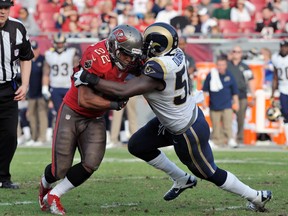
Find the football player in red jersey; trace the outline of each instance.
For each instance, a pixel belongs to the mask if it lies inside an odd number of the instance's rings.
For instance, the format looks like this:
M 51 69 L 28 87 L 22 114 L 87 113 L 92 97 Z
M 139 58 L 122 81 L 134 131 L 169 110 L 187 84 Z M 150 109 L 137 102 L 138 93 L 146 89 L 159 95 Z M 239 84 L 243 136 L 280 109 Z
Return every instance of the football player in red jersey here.
M 107 110 L 120 110 L 126 105 L 126 100 L 110 99 L 92 90 L 88 86 L 83 86 L 76 88 L 72 79 L 71 87 L 64 98 L 61 106 L 58 112 L 53 138 L 52 147 L 52 163 L 46 166 L 45 170 L 40 182 L 39 195 L 39 203 L 42 211 L 49 211 L 53 214 L 61 215 L 65 215 L 65 211 L 60 201 L 60 197 L 70 190 L 80 185 L 90 177 L 99 167 L 105 153 L 106 137 L 106 131 L 105 122 L 103 116 Z M 133 70 L 139 65 L 142 52 L 143 37 L 137 29 L 128 25 L 120 25 L 113 29 L 108 38 L 97 43 L 89 46 L 83 55 L 79 65 L 74 70 L 74 72 L 82 70 L 95 74 L 104 79 L 123 82 L 131 68 Z M 73 158 L 77 147 L 81 156 L 81 162 L 72 166 Z M 53 189 L 52 184 L 61 179 L 62 179 Z

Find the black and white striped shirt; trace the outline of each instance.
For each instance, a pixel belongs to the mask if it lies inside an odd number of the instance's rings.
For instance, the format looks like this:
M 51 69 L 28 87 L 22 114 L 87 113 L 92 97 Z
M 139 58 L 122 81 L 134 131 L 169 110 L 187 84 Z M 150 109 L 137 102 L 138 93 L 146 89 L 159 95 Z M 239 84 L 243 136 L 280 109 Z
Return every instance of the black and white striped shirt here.
M 0 38 L 0 83 L 3 83 L 7 81 L 11 81 L 16 76 L 17 72 L 17 68 L 19 68 L 19 61 L 27 61 L 33 59 L 34 55 L 31 46 L 27 32 L 23 24 L 19 20 L 9 17 L 4 26 L 0 30 L 1 37 Z

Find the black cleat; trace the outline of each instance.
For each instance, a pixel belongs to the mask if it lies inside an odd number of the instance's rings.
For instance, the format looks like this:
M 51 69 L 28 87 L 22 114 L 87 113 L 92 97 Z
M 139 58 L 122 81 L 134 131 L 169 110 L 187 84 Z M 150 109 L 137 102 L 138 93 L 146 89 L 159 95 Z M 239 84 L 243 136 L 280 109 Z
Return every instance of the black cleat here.
M 172 200 L 176 198 L 184 191 L 189 188 L 192 188 L 196 186 L 197 185 L 197 181 L 196 177 L 192 176 L 188 174 L 185 175 L 185 176 L 181 178 L 176 181 L 174 181 L 174 183 L 172 187 L 164 196 L 164 200 L 168 201 Z
M 19 189 L 19 185 L 14 183 L 10 181 L 2 181 L 4 182 L 0 182 L 0 188 L 11 189 Z

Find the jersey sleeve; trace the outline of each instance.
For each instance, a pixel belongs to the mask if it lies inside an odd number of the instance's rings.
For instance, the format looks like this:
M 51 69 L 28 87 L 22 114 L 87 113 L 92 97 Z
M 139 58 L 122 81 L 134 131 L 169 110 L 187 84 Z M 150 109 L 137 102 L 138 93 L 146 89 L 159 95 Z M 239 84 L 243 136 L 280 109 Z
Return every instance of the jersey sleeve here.
M 25 28 L 23 25 L 20 25 L 19 27 L 20 31 L 23 35 L 22 39 L 22 43 L 23 45 L 19 51 L 19 59 L 23 61 L 33 60 L 34 55 L 31 44 L 29 38 L 29 37 Z
M 88 72 L 93 73 L 100 77 L 105 77 L 105 73 L 111 68 L 111 62 L 110 58 L 108 54 L 104 52 L 99 54 L 100 53 L 95 52 L 95 49 L 97 49 L 96 44 L 95 46 L 91 46 L 87 48 L 85 52 L 84 52 L 80 61 L 80 63 L 81 67 L 88 71 Z
M 154 78 L 160 80 L 164 80 L 167 73 L 166 67 L 165 66 L 162 61 L 158 58 L 151 58 L 151 59 L 147 61 L 144 65 L 142 72 L 142 74 L 143 74 L 152 78 Z

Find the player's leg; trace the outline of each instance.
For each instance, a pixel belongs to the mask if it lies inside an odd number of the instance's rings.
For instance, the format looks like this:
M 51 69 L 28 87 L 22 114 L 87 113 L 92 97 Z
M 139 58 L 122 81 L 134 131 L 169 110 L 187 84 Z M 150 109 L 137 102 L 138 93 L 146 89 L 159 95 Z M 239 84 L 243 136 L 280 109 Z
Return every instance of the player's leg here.
M 128 149 L 131 154 L 145 161 L 150 165 L 157 169 L 161 170 L 164 172 L 174 181 L 175 185 L 181 184 L 185 189 L 196 185 L 197 181 L 193 176 L 191 176 L 177 166 L 177 165 L 167 158 L 167 156 L 161 151 L 158 148 L 170 145 L 172 145 L 172 141 L 170 141 L 166 138 L 165 133 L 168 133 L 163 126 L 162 126 L 157 118 L 155 118 L 150 121 L 143 127 L 133 134 L 128 143 Z M 171 200 L 176 198 L 184 189 L 178 188 L 175 193 L 170 196 L 166 194 L 164 197 L 165 200 Z
M 18 189 L 20 185 L 12 183 L 11 178 L 10 169 L 10 165 L 17 147 L 17 136 L 18 114 L 18 108 L 17 101 L 13 101 L 14 94 L 14 90 L 13 92 L 9 90 L 9 92 L 3 87 L 7 84 L 0 84 L 0 116 L 1 120 L 0 127 L 0 141 L 1 139 L 0 146 L 0 188 Z M 6 96 L 11 95 L 11 99 Z M 11 85 L 9 82 L 7 85 Z
M 196 121 L 192 126 L 184 135 L 184 140 L 178 135 L 180 145 L 175 146 L 176 153 L 182 162 L 197 176 L 213 183 L 222 189 L 241 196 L 251 202 L 253 209 L 261 212 L 264 208 L 265 203 L 271 199 L 272 195 L 270 191 L 258 191 L 249 187 L 249 186 L 240 181 L 235 175 L 225 170 L 223 170 L 216 166 L 211 148 L 208 142 L 209 132 L 209 127 L 201 110 L 199 110 L 198 117 Z
M 281 112 L 284 119 L 284 131 L 286 139 L 286 146 L 288 149 L 288 95 L 285 95 L 281 93 L 280 96 Z
M 44 175 L 42 177 L 40 182 L 39 195 L 39 203 L 42 211 L 49 210 L 51 203 L 48 199 L 47 194 L 54 195 L 55 191 L 59 191 L 59 190 L 64 192 L 68 190 L 72 187 L 69 183 L 65 184 L 65 187 L 56 185 L 54 189 L 52 189 L 52 184 L 58 180 L 64 178 L 72 164 L 77 142 L 75 135 L 76 131 L 75 125 L 78 119 L 75 113 L 71 109 L 64 105 L 62 105 L 59 109 L 58 115 L 56 121 L 55 127 L 55 131 L 53 136 L 52 149 L 52 164 L 49 164 L 45 169 Z M 65 211 L 64 210 L 61 205 L 60 201 L 58 196 L 55 203 L 59 206 L 57 208 L 61 212 Z M 69 120 L 66 116 L 70 116 Z
M 63 99 L 65 95 L 68 90 L 69 89 L 61 88 L 52 88 L 50 89 L 51 93 L 51 99 L 53 103 L 55 111 L 58 112 L 59 109 L 62 103 Z
M 210 116 L 212 124 L 212 128 L 213 128 L 211 136 L 213 143 L 217 145 L 215 146 L 222 146 L 223 144 L 222 140 L 221 139 L 221 128 L 222 130 L 221 121 L 221 111 L 216 111 L 210 110 Z
M 76 125 L 75 131 L 72 127 L 72 133 L 77 135 L 78 141 L 78 147 L 81 158 L 81 162 L 72 166 L 67 172 L 67 173 L 63 180 L 54 187 L 47 195 L 47 202 L 50 207 L 50 211 L 57 214 L 62 214 L 66 212 L 60 202 L 60 197 L 69 191 L 77 187 L 83 183 L 98 169 L 103 158 L 104 157 L 106 140 L 106 129 L 105 122 L 104 118 L 92 119 L 83 118 L 82 116 L 77 116 L 74 114 L 75 121 L 69 123 Z M 66 147 L 70 147 L 67 144 Z
M 244 126 L 244 121 L 246 114 L 247 106 L 247 99 L 239 99 L 239 109 L 237 113 L 236 112 L 237 118 L 238 129 L 237 132 L 237 143 L 243 143 Z

